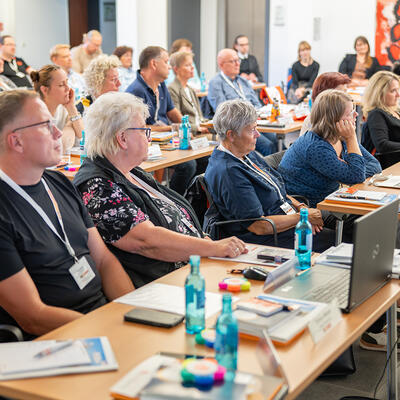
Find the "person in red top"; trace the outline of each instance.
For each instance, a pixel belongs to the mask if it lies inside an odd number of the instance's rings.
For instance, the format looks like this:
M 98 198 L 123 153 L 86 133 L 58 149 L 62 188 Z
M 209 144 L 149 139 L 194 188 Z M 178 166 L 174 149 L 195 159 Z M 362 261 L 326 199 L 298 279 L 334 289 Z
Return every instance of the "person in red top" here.
M 2 74 L 11 80 L 16 86 L 21 87 L 32 88 L 31 82 L 28 76 L 32 70 L 30 66 L 26 64 L 24 60 L 15 56 L 16 48 L 15 42 L 13 37 L 9 35 L 5 35 L 0 38 L 0 47 L 2 59 L 4 60 L 4 69 Z

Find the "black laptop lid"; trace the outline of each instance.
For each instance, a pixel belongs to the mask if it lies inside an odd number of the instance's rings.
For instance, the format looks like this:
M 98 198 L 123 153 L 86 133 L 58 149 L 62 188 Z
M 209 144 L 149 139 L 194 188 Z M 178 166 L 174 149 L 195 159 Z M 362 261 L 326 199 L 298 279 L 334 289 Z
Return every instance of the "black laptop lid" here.
M 354 243 L 353 254 L 353 264 L 351 269 L 350 292 L 349 303 L 347 312 L 351 310 L 369 297 L 385 284 L 391 276 L 394 250 L 396 241 L 398 217 L 399 201 L 398 199 L 371 212 L 357 219 L 354 224 L 353 238 Z

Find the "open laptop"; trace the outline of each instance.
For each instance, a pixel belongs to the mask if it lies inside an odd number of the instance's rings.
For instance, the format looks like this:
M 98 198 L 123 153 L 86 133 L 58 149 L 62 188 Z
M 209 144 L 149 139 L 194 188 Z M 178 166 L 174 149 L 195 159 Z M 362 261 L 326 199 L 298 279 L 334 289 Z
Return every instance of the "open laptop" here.
M 398 219 L 399 199 L 396 200 L 369 213 L 359 218 L 354 222 L 353 239 L 354 244 L 351 268 L 320 265 L 316 265 L 273 291 L 272 294 L 281 297 L 299 299 L 329 303 L 335 298 L 343 312 L 350 312 L 388 282 L 391 277 Z

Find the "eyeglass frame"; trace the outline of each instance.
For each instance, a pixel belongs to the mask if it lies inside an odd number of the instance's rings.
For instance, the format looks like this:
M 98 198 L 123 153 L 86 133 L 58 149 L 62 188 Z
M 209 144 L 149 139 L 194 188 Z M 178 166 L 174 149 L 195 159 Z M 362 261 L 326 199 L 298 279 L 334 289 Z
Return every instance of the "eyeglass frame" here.
M 233 65 L 234 64 L 240 64 L 241 62 L 240 58 L 236 58 L 238 59 L 231 59 L 223 62 L 225 63 L 229 63 Z
M 47 124 L 47 127 L 50 133 L 52 133 L 54 127 L 56 127 L 56 126 L 53 121 L 49 120 L 45 120 L 47 121 L 44 121 L 32 124 L 14 129 L 12 132 L 13 133 L 18 132 L 16 131 L 20 130 L 33 127 L 42 125 Z
M 124 130 L 139 130 L 143 131 L 144 129 L 146 137 L 150 142 L 151 138 L 151 128 L 146 127 L 144 128 L 135 128 L 131 127 L 133 128 L 127 128 Z

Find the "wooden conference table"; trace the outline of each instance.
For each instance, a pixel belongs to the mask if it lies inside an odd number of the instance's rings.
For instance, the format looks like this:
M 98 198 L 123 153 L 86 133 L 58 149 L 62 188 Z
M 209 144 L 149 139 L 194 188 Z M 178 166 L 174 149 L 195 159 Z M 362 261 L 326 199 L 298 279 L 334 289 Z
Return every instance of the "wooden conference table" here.
M 180 150 L 178 149 L 171 151 L 162 150 L 162 158 L 158 160 L 152 161 L 145 161 L 139 166 L 145 170 L 145 171 L 150 172 L 169 167 L 188 161 L 200 158 L 211 155 L 215 147 L 216 146 L 210 145 L 206 147 L 196 150 Z M 77 171 L 66 171 L 63 169 L 59 170 L 72 181 Z M 80 161 L 79 156 L 71 155 L 71 165 L 79 165 Z
M 123 314 L 133 307 L 117 303 L 111 303 L 41 337 L 40 339 L 68 339 L 106 335 L 109 339 L 119 364 L 118 371 L 60 376 L 12 381 L 0 382 L 0 395 L 32 400 L 45 399 L 110 399 L 109 391 L 111 386 L 142 361 L 159 351 L 192 354 L 213 355 L 213 351 L 203 346 L 195 345 L 193 336 L 185 334 L 184 323 L 172 329 L 157 328 L 123 321 Z M 277 348 L 289 383 L 289 392 L 288 399 L 294 399 L 310 384 L 383 313 L 388 309 L 395 313 L 395 301 L 400 298 L 400 287 L 397 281 L 391 281 L 349 315 L 343 315 L 343 320 L 324 336 L 319 343 L 314 344 L 308 330 L 289 346 Z M 227 270 L 244 265 L 233 262 L 201 259 L 201 271 L 206 280 L 206 291 L 218 292 L 218 282 L 228 275 Z M 260 375 L 262 372 L 256 357 L 256 341 L 241 338 L 239 346 L 238 369 Z M 188 266 L 165 276 L 157 281 L 167 284 L 182 286 L 189 271 Z M 252 281 L 251 292 L 238 294 L 242 298 L 247 298 L 262 293 L 262 282 Z M 215 320 L 215 316 L 207 320 L 207 327 L 211 327 Z M 396 365 L 391 365 L 390 373 L 396 375 Z

